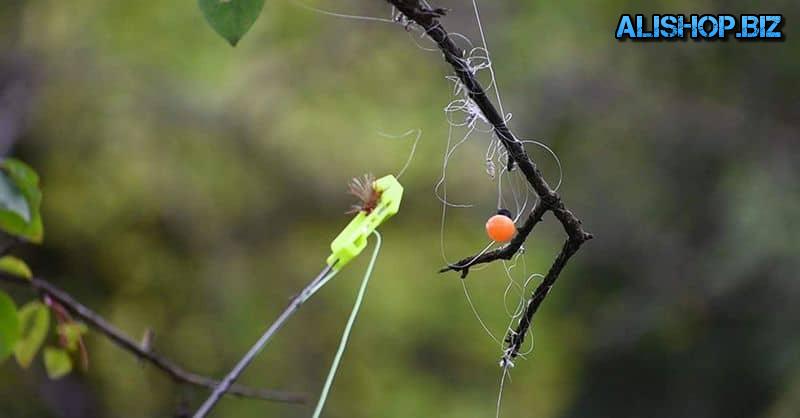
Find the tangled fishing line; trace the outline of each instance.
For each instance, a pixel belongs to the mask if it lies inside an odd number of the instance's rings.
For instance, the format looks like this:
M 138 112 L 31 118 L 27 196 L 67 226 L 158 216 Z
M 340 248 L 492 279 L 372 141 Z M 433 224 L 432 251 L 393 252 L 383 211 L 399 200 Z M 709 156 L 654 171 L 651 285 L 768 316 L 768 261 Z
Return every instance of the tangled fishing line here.
M 447 32 L 440 21 L 447 10 L 432 7 L 425 0 L 387 0 L 393 7 L 393 19 L 417 30 L 423 38 L 432 40 L 436 47 L 423 49 L 441 52 L 455 72 L 446 78 L 453 83 L 453 100 L 444 108 L 449 126 L 447 144 L 441 176 L 435 187 L 435 194 L 442 204 L 442 214 L 440 239 L 443 259 L 448 266 L 440 271 L 458 271 L 464 279 L 474 266 L 498 260 L 502 262 L 508 281 L 503 299 L 509 319 L 505 337 L 501 342 L 482 319 L 471 298 L 466 282 L 461 281 L 468 304 L 481 326 L 502 351 L 500 363 L 502 369 L 495 414 L 499 417 L 503 387 L 515 357 L 524 356 L 532 351 L 532 338 L 530 348 L 522 352 L 522 345 L 531 325 L 533 316 L 569 259 L 592 235 L 584 231 L 579 220 L 566 208 L 557 192 L 561 184 L 563 173 L 560 160 L 551 149 L 539 141 L 517 139 L 507 126 L 512 114 L 504 112 L 503 105 L 476 0 L 471 0 L 481 42 L 476 46 L 464 35 Z M 446 257 L 444 233 L 447 208 L 462 209 L 472 207 L 471 203 L 448 201 L 446 180 L 448 164 L 457 149 L 476 134 L 490 134 L 486 152 L 485 165 L 486 174 L 497 181 L 497 214 L 513 215 L 513 221 L 517 225 L 524 211 L 528 211 L 528 217 L 517 229 L 517 235 L 505 245 L 492 249 L 495 243 L 490 242 L 474 255 L 454 262 Z M 568 238 L 546 275 L 527 273 L 523 256 L 525 240 L 546 212 L 552 212 L 563 226 Z M 559 168 L 559 179 L 552 189 L 525 150 L 525 144 L 535 144 L 551 155 Z M 530 298 L 526 298 L 527 286 L 535 279 L 542 279 Z M 508 298 L 514 292 L 518 298 L 513 308 L 508 309 Z M 484 88 L 478 78 L 481 72 L 488 72 L 488 80 Z M 514 279 L 514 272 L 521 259 L 521 282 Z M 499 112 L 487 95 L 490 89 L 493 93 Z M 465 132 L 454 142 L 454 134 L 458 129 Z M 513 204 L 514 212 L 507 210 L 509 204 Z M 503 189 L 504 179 L 510 194 Z
M 482 318 L 464 279 L 461 283 L 467 305 L 491 341 L 499 346 L 501 373 L 495 415 L 499 417 L 504 386 L 516 358 L 525 356 L 533 351 L 533 338 L 523 351 L 523 344 L 532 324 L 533 316 L 569 260 L 592 235 L 583 230 L 581 223 L 566 207 L 558 194 L 563 175 L 561 162 L 553 150 L 540 141 L 519 139 L 507 127 L 512 115 L 505 113 L 476 0 L 471 0 L 481 42 L 477 46 L 464 34 L 446 32 L 440 20 L 448 11 L 433 7 L 426 0 L 386 0 L 392 7 L 388 17 L 361 16 L 324 10 L 292 0 L 295 4 L 308 10 L 334 17 L 370 22 L 387 23 L 404 27 L 419 49 L 441 52 L 455 72 L 445 77 L 452 85 L 452 99 L 444 108 L 448 132 L 441 174 L 434 187 L 434 194 L 442 205 L 440 235 L 441 254 L 446 266 L 440 272 L 457 271 L 462 278 L 494 261 L 501 261 L 506 277 L 502 298 L 507 320 L 500 338 Z M 379 251 L 381 239 L 376 229 L 385 219 L 397 212 L 403 189 L 396 180 L 410 167 L 422 130 L 411 130 L 399 135 L 380 134 L 388 138 L 415 138 L 408 157 L 396 177 L 388 176 L 377 180 L 368 176 L 353 183 L 350 190 L 363 201 L 353 212 L 358 214 L 331 245 L 333 253 L 328 259 L 326 268 L 303 290 L 219 385 L 194 417 L 203 418 L 286 320 L 306 301 L 335 276 L 339 269 L 364 249 L 368 236 L 375 234 L 376 246 L 313 415 L 320 416 L 359 309 Z M 447 256 L 445 246 L 445 228 L 448 209 L 464 209 L 476 207 L 473 203 L 452 201 L 448 199 L 447 178 L 448 167 L 457 150 L 474 138 L 488 136 L 483 170 L 489 179 L 496 182 L 496 217 L 513 229 L 508 237 L 498 240 L 486 224 L 490 240 L 473 255 L 453 262 Z M 548 211 L 562 224 L 568 238 L 546 274 L 528 273 L 525 257 L 525 243 L 534 228 Z M 526 144 L 542 148 L 555 161 L 559 175 L 554 187 L 550 186 L 526 150 Z M 530 297 L 528 287 L 538 282 Z M 492 91 L 497 107 L 487 95 Z M 486 78 L 485 86 L 478 79 Z

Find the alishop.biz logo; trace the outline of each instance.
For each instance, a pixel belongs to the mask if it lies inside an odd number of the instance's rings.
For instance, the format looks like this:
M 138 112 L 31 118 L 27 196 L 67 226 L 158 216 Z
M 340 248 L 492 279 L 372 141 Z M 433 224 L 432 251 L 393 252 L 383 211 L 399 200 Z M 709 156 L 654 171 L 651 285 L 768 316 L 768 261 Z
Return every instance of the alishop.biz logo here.
M 784 22 L 783 16 L 779 14 L 744 14 L 737 16 L 726 14 L 715 15 L 711 14 L 698 15 L 654 14 L 649 18 L 640 14 L 633 15 L 622 14 L 618 23 L 615 36 L 617 40 L 660 41 L 678 40 L 689 38 L 695 40 L 726 40 L 732 37 L 740 41 L 781 41 L 785 39 L 782 29 Z

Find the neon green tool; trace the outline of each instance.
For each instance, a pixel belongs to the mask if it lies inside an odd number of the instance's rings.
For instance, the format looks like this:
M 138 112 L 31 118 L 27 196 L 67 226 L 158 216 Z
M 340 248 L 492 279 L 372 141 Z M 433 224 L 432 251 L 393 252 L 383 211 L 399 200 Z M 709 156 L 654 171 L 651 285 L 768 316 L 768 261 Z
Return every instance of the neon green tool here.
M 392 216 L 398 213 L 403 193 L 403 187 L 393 175 L 388 175 L 375 181 L 373 186 L 381 194 L 376 208 L 368 214 L 361 210 L 331 243 L 332 254 L 327 259 L 327 264 L 335 270 L 339 270 L 363 251 L 367 244 L 367 239 L 375 229 Z
M 194 418 L 204 418 L 272 337 L 300 306 L 337 274 L 342 268 L 365 249 L 369 235 L 373 234 L 377 237 L 376 246 L 359 290 L 356 301 L 343 333 L 338 349 L 313 416 L 315 418 L 320 416 L 347 343 L 348 338 L 364 296 L 367 284 L 371 275 L 380 248 L 381 240 L 376 228 L 398 212 L 404 188 L 393 175 L 388 175 L 375 181 L 373 185 L 379 196 L 376 206 L 371 212 L 360 211 L 331 243 L 332 254 L 327 258 L 327 265 L 298 295 L 293 298 L 287 308 L 216 387 L 209 397 L 194 415 Z

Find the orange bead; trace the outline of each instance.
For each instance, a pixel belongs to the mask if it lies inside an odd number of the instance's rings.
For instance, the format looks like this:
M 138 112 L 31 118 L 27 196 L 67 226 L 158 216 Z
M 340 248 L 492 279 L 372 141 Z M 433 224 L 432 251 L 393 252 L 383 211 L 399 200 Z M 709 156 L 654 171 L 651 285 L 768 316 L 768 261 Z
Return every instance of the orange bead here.
M 516 227 L 512 219 L 504 215 L 497 214 L 491 217 L 486 224 L 486 232 L 490 239 L 497 242 L 507 242 L 511 240 L 516 233 Z

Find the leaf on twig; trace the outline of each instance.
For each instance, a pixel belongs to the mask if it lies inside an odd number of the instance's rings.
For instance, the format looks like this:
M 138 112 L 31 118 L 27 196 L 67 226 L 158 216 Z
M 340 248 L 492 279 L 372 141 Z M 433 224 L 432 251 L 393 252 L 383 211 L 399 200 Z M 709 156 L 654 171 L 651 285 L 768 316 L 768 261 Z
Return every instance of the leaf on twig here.
M 250 29 L 257 19 L 264 5 L 264 0 L 198 0 L 198 5 L 210 26 L 234 47 L 244 35 Z
M 78 322 L 67 322 L 58 325 L 57 330 L 64 340 L 64 345 L 67 350 L 74 351 L 78 349 L 79 343 L 83 335 L 88 332 L 88 328 L 85 324 Z
M 0 162 L 0 229 L 13 236 L 19 237 L 37 243 L 41 242 L 43 237 L 43 226 L 40 213 L 40 208 L 42 195 L 39 186 L 39 178 L 35 171 L 25 164 L 17 160 L 8 158 Z
M 8 273 L 15 276 L 22 277 L 28 279 L 32 279 L 32 273 L 30 269 L 26 263 L 22 260 L 13 256 L 4 256 L 0 258 L 0 272 Z
M 14 351 L 17 362 L 21 367 L 25 368 L 29 367 L 35 357 L 46 337 L 49 329 L 50 317 L 49 308 L 40 302 L 36 301 L 27 304 L 20 309 L 18 314 L 21 331 L 21 336 L 15 347 Z
M 54 380 L 62 377 L 70 373 L 72 369 L 72 361 L 68 353 L 62 349 L 51 347 L 46 347 L 44 351 L 44 362 L 46 371 L 49 378 Z
M 20 336 L 20 329 L 18 316 L 16 307 L 12 299 L 5 293 L 0 291 L 0 363 L 12 353 L 17 342 Z

